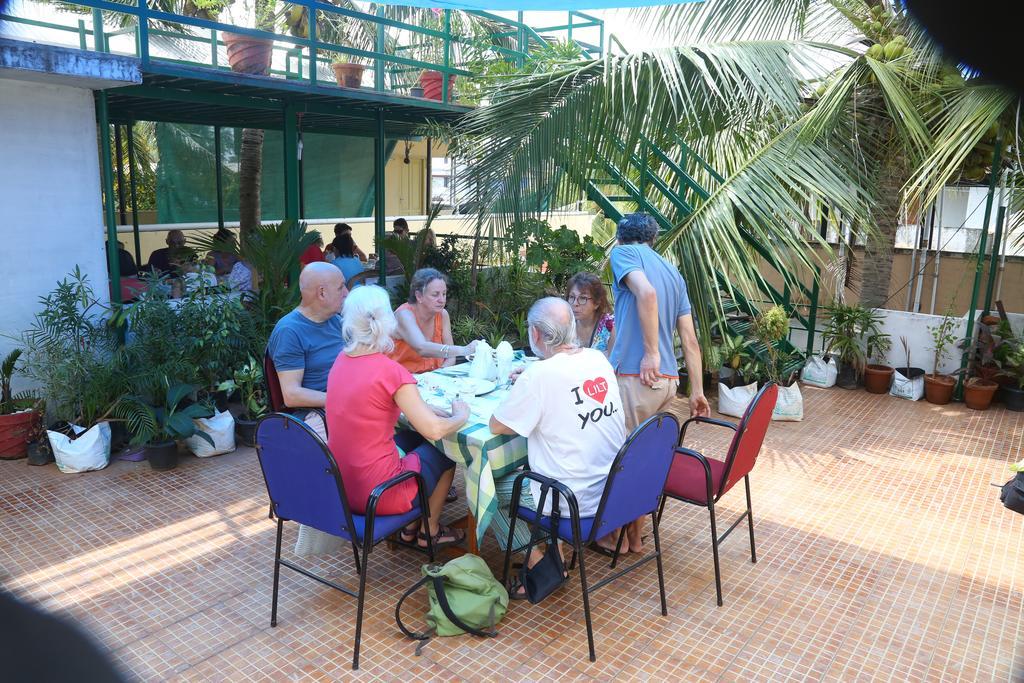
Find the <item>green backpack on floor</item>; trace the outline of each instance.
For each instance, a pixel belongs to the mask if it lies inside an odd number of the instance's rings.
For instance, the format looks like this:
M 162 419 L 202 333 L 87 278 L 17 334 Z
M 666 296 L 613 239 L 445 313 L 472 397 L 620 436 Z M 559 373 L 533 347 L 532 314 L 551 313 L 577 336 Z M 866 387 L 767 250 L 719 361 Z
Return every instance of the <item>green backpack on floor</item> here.
M 483 637 L 497 636 L 495 626 L 503 617 L 507 611 L 509 596 L 504 586 L 496 580 L 484 560 L 477 555 L 467 554 L 442 564 L 424 564 L 421 570 L 423 577 L 401 596 L 395 611 L 396 622 L 405 635 L 416 640 L 425 641 L 434 636 L 451 636 L 469 633 Z M 427 586 L 429 606 L 425 618 L 428 628 L 422 634 L 408 630 L 400 619 L 400 611 L 404 601 L 423 585 Z

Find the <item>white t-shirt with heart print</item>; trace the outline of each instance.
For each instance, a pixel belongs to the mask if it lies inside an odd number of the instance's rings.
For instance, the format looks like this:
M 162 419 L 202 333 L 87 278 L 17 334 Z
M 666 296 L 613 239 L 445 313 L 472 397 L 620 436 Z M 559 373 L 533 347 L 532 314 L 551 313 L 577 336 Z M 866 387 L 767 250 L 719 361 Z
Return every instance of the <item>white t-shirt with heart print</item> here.
M 575 493 L 582 517 L 590 517 L 596 514 L 611 464 L 625 440 L 624 414 L 614 371 L 603 352 L 585 348 L 571 353 L 565 352 L 529 365 L 512 387 L 508 397 L 493 413 L 497 420 L 528 439 L 528 458 L 531 470 L 562 482 Z M 534 500 L 539 503 L 540 484 L 530 482 Z M 568 506 L 560 501 L 560 513 L 568 518 Z M 550 491 L 545 506 L 545 513 L 550 512 Z

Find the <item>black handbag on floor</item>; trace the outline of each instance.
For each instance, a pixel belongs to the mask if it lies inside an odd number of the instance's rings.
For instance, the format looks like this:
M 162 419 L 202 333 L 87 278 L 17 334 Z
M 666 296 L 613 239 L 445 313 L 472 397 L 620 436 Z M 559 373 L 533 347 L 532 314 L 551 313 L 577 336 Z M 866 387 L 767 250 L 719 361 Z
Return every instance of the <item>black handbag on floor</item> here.
M 543 484 L 535 522 L 531 528 L 531 541 L 527 548 L 524 562 L 519 575 L 520 581 L 531 604 L 538 604 L 560 587 L 567 580 L 564 563 L 559 551 L 557 530 L 560 522 L 558 502 L 559 496 L 557 490 L 553 493 L 550 519 L 551 531 L 548 535 L 546 553 L 534 566 L 529 567 L 529 559 L 535 544 L 545 537 L 540 521 L 549 489 L 548 485 Z
M 1018 472 L 1015 477 L 1004 484 L 1001 488 L 1000 499 L 1007 508 L 1020 514 L 1024 514 L 1024 472 Z

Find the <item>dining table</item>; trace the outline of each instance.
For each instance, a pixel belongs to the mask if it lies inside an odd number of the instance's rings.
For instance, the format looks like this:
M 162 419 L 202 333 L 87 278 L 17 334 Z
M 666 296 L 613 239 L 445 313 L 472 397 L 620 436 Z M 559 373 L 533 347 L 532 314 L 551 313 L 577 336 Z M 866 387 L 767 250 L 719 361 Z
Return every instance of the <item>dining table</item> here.
M 470 418 L 458 431 L 432 443 L 450 459 L 464 466 L 465 490 L 468 509 L 467 524 L 467 552 L 477 553 L 490 523 L 498 509 L 495 480 L 513 472 L 527 463 L 527 439 L 519 435 L 494 435 L 489 428 L 490 417 L 508 395 L 511 385 L 507 380 L 501 381 L 474 379 L 470 377 L 470 363 L 463 363 L 416 375 L 418 389 L 423 400 L 433 407 L 448 411 L 454 398 L 460 398 L 470 407 Z M 536 358 L 517 353 L 510 369 L 522 367 Z

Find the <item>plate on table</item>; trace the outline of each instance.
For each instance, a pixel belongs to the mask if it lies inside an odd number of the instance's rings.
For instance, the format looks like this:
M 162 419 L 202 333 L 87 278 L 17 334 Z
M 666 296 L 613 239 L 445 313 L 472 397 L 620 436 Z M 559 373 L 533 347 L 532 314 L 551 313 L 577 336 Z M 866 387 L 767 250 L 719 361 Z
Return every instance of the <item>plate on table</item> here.
M 470 378 L 459 378 L 455 380 L 454 385 L 460 393 L 470 394 L 474 396 L 480 396 L 489 393 L 495 389 L 497 385 L 495 381 L 476 378 Z

